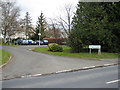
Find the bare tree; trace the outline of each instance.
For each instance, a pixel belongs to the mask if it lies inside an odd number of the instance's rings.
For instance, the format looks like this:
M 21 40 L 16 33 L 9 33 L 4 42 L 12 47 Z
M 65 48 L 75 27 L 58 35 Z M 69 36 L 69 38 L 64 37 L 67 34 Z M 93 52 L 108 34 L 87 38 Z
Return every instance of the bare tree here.
M 58 42 L 57 39 L 58 38 L 62 37 L 61 36 L 61 33 L 60 26 L 57 21 L 56 19 L 50 19 L 50 22 L 52 23 L 48 24 L 48 29 L 47 30 L 49 31 L 46 31 L 48 35 L 49 34 L 51 37 L 56 38 L 56 44 Z
M 23 26 L 25 30 L 26 38 L 27 39 L 31 37 L 34 32 L 32 25 L 32 20 L 29 13 L 27 11 L 24 19 L 23 21 L 24 25 L 25 26 Z
M 60 16 L 60 18 L 59 22 L 61 26 L 65 33 L 64 33 L 62 32 L 65 37 L 65 34 L 68 36 L 70 34 L 71 30 L 71 26 L 72 22 L 73 12 L 74 8 L 73 8 L 72 4 L 69 4 L 65 5 L 64 9 L 65 7 L 65 16 L 64 14 L 65 17 Z
M 20 15 L 19 13 L 20 11 L 19 7 L 17 7 L 15 6 L 15 2 L 5 1 L 3 3 L 3 0 L 0 4 L 1 4 L 0 7 L 2 11 L 2 15 L 0 16 L 1 24 L 2 22 L 1 29 L 2 34 L 4 37 L 4 43 L 6 43 L 6 39 L 8 36 L 9 40 L 11 36 L 15 34 L 18 29 L 17 28 L 19 27 L 18 18 Z

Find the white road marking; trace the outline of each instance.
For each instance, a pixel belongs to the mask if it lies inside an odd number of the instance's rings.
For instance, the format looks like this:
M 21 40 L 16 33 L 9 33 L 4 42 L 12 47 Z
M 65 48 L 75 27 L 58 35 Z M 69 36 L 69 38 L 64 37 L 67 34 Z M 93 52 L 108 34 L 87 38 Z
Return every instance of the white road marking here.
M 112 81 L 106 82 L 106 84 L 110 84 L 115 83 L 120 81 L 120 80 L 114 80 Z
M 32 75 L 30 76 L 36 77 L 37 76 L 41 76 L 43 74 L 34 74 L 36 75 Z
M 88 69 L 90 67 L 83 67 L 83 69 Z
M 95 66 L 91 66 L 88 68 L 95 68 Z
M 55 73 L 59 73 L 71 71 L 73 69 L 70 69 L 66 70 L 58 71 Z
M 108 66 L 112 64 L 104 64 L 104 66 Z

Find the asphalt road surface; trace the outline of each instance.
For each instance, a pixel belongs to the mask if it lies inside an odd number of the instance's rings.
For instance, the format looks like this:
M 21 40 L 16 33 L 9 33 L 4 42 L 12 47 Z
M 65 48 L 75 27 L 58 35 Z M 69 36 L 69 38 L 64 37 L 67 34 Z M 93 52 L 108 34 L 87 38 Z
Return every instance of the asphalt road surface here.
M 37 77 L 23 78 L 2 81 L 4 82 L 2 84 L 3 88 L 118 88 L 118 81 L 119 83 L 118 74 L 118 66 L 110 66 L 108 67 L 100 68 L 88 70 L 79 71 L 75 72 L 63 73 L 50 75 Z
M 111 60 L 112 61 L 108 60 L 89 60 L 85 59 L 87 60 L 76 58 L 70 58 L 66 57 L 56 56 L 40 53 L 35 52 L 31 51 L 28 50 L 28 49 L 36 47 L 39 47 L 37 46 L 25 46 L 11 47 L 7 47 L 3 46 L 3 49 L 6 51 L 10 52 L 14 57 L 12 60 L 7 66 L 2 69 L 2 79 L 9 79 L 22 76 L 28 75 L 39 74 L 43 74 L 55 72 L 63 70 L 74 69 L 79 69 L 83 67 L 87 67 L 91 66 L 100 65 L 106 64 L 117 63 L 117 61 Z M 40 46 L 43 47 L 47 47 L 45 46 Z

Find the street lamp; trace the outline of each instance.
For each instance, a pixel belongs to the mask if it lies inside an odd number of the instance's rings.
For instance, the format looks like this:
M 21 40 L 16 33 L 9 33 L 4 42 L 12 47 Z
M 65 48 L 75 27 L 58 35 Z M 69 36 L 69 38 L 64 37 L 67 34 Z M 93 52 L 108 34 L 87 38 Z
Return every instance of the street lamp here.
M 40 46 L 40 34 L 41 36 L 40 29 L 38 34 L 39 36 L 39 48 Z
M 41 32 L 40 34 L 41 29 L 41 25 L 40 23 L 39 34 L 38 32 L 39 38 L 39 48 L 40 46 L 40 38 Z

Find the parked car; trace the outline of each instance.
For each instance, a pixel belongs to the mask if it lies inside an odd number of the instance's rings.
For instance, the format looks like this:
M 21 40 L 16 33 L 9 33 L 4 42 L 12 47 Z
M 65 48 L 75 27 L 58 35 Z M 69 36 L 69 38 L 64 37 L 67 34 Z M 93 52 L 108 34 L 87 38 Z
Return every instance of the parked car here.
M 20 45 L 21 44 L 23 39 L 16 39 L 18 40 L 14 41 L 15 46 L 16 45 Z
M 38 41 L 40 40 L 36 40 L 36 43 L 38 46 L 40 41 L 40 45 L 44 45 L 44 42 L 42 40 Z
M 28 44 L 31 45 L 35 45 L 36 43 L 36 41 L 30 40 L 28 40 Z
M 27 45 L 28 44 L 28 40 L 24 39 L 19 39 L 13 42 L 15 43 L 13 44 L 18 45 Z
M 48 40 L 44 40 L 43 39 L 44 45 L 48 45 Z
M 18 45 L 18 41 L 17 40 L 15 41 L 16 40 L 13 41 L 14 45 Z
M 28 40 L 24 39 L 23 39 L 21 44 L 23 45 L 27 45 L 28 44 Z

